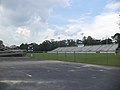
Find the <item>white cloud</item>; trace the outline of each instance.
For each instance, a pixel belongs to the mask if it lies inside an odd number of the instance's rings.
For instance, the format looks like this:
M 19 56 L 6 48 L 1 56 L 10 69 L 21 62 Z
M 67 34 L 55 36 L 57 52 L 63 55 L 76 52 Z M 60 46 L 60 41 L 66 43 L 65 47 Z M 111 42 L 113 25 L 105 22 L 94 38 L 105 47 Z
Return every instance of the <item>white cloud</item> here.
M 118 21 L 118 17 L 119 17 L 117 13 L 105 13 L 100 15 L 99 15 L 95 17 L 94 22 L 86 27 L 85 28 L 84 30 L 86 35 L 88 35 L 86 36 L 90 35 L 96 38 L 102 38 L 107 36 L 110 37 L 116 33 L 120 31 L 119 30 L 117 23 Z
M 3 8 L 4 7 L 0 6 L 0 12 L 3 12 Z
M 53 12 L 53 8 L 57 7 L 59 5 L 63 7 L 71 6 L 70 5 L 70 0 L 1 0 L 0 9 L 0 39 L 1 39 L 7 44 L 16 44 L 18 45 L 22 43 L 26 43 L 35 42 L 39 43 L 45 40 L 46 39 L 58 39 L 58 37 L 61 37 L 61 39 L 75 39 L 80 38 L 81 40 L 82 36 L 81 33 L 84 33 L 85 36 L 89 36 L 89 35 L 95 38 L 102 38 L 107 36 L 109 37 L 113 35 L 117 32 L 119 32 L 119 29 L 117 24 L 115 23 L 118 23 L 118 12 L 114 11 L 120 9 L 119 5 L 120 3 L 119 2 L 115 3 L 116 2 L 109 3 L 104 7 L 107 9 L 109 9 L 109 11 L 105 12 L 105 11 L 100 14 L 95 16 L 91 22 L 89 21 L 90 20 L 86 21 L 87 16 L 91 14 L 91 13 L 87 12 L 89 13 L 85 16 L 83 16 L 78 19 L 72 19 L 68 20 L 69 24 L 68 25 L 60 26 L 49 26 L 48 21 L 51 15 L 51 12 Z
M 120 2 L 110 2 L 112 3 L 108 3 L 106 6 L 106 8 L 114 10 L 118 10 L 119 9 L 120 11 Z
M 59 37 L 64 38 L 62 39 L 70 38 L 74 39 L 79 38 L 81 39 L 82 37 L 81 33 L 84 33 L 84 36 L 91 36 L 95 38 L 100 39 L 108 37 L 111 38 L 111 36 L 112 36 L 116 33 L 120 32 L 119 29 L 118 24 L 117 24 L 119 21 L 119 13 L 118 15 L 120 8 L 120 2 L 111 2 L 109 3 L 104 7 L 106 10 L 102 12 L 100 13 L 102 14 L 97 15 L 94 17 L 93 17 L 92 21 L 91 21 L 84 19 L 88 17 L 85 16 L 81 17 L 78 19 L 73 19 L 69 20 L 69 24 L 65 26 L 62 27 L 58 26 L 54 26 L 56 27 L 55 31 L 55 35 L 57 35 Z
M 55 7 L 60 6 L 65 7 L 69 6 L 69 0 L 1 0 L 0 3 L 0 39 L 1 39 L 7 43 L 12 44 L 16 44 L 18 45 L 22 43 L 28 42 L 35 42 L 40 43 L 44 38 L 44 36 L 49 35 L 49 37 L 53 37 L 48 34 L 50 34 L 49 30 L 48 25 L 48 20 L 50 17 L 51 13 Z M 9 36 L 8 37 L 8 38 L 5 37 Z M 49 33 L 47 33 L 48 31 Z
M 101 14 L 96 16 L 91 23 L 90 23 L 86 21 L 85 23 L 84 18 L 82 22 L 81 20 L 82 20 L 81 18 L 77 20 L 70 20 L 70 24 L 63 28 L 63 27 L 56 26 L 57 28 L 55 35 L 59 36 L 64 39 L 70 38 L 75 39 L 79 38 L 80 40 L 83 36 L 82 37 L 81 33 L 84 33 L 84 36 L 91 36 L 95 38 L 100 39 L 105 38 L 106 36 L 111 38 L 111 35 L 112 37 L 115 33 L 119 32 L 118 23 L 117 25 L 119 18 L 119 14 L 118 14 L 114 12 L 103 12 L 105 13 L 101 13 Z
M 24 37 L 24 39 L 26 39 L 30 38 L 30 30 L 29 30 L 25 28 L 21 28 L 21 27 L 17 29 L 16 32 L 17 34 Z

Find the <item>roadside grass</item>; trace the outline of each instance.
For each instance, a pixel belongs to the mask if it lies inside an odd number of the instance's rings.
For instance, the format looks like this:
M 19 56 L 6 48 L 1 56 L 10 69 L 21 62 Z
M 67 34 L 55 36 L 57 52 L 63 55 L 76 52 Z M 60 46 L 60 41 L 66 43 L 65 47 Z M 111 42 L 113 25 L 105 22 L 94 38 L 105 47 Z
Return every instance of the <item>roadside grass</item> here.
M 116 66 L 120 66 L 120 54 L 116 54 L 116 55 L 113 53 L 32 53 L 33 54 L 32 57 L 30 52 L 29 54 L 28 52 L 27 56 L 33 58 L 37 58 L 51 60 L 58 60 L 63 61 L 74 62 L 83 63 L 92 64 L 103 65 Z

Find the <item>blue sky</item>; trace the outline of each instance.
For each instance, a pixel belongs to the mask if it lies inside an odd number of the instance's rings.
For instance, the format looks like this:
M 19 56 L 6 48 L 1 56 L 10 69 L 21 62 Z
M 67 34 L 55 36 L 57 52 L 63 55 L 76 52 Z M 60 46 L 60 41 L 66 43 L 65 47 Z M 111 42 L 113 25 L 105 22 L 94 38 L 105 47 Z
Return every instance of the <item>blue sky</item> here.
M 104 8 L 108 1 L 106 0 L 71 0 L 70 3 L 71 5 L 68 7 L 62 7 L 62 9 L 59 5 L 58 7 L 54 8 L 54 10 L 52 14 L 53 14 L 52 18 L 50 18 L 49 22 L 52 26 L 53 24 L 58 25 L 62 25 L 70 23 L 68 21 L 68 20 L 73 19 L 77 19 L 81 17 L 85 17 L 86 15 L 86 20 L 92 20 L 92 18 L 93 18 L 97 15 L 98 15 L 105 10 L 104 9 Z
M 59 36 L 61 40 L 66 39 L 82 39 L 83 36 L 92 36 L 93 38 L 100 39 L 108 37 L 110 37 L 116 33 L 120 32 L 117 23 L 119 23 L 120 5 L 120 1 L 118 0 L 0 0 L 0 40 L 3 40 L 6 45 L 19 45 L 22 43 L 29 43 L 34 42 L 39 44 L 45 40 L 48 40 L 53 39 L 58 40 Z M 82 36 L 81 33 L 85 33 Z

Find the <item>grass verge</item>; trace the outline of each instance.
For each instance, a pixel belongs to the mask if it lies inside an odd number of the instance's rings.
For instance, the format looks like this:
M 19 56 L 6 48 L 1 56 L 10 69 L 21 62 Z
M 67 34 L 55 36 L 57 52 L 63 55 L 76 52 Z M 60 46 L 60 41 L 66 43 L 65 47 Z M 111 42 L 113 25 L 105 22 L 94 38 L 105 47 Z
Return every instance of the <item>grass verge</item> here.
M 83 63 L 92 64 L 105 65 L 116 66 L 120 66 L 120 54 L 115 55 L 114 53 L 98 53 L 100 54 L 96 53 L 32 53 L 32 55 L 31 57 L 31 53 L 28 53 L 27 57 L 28 56 L 32 58 L 37 58 L 51 60 L 58 60 L 63 61 L 74 62 Z

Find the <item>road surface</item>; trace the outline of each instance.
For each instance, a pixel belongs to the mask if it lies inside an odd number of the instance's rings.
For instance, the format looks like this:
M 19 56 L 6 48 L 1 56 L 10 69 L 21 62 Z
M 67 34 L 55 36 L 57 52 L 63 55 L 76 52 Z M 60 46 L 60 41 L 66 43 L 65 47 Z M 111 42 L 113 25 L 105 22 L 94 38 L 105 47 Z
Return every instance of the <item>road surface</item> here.
M 120 68 L 118 67 L 101 66 L 97 65 L 83 64 L 77 63 L 73 63 L 58 61 L 50 60 L 52 61 L 46 60 L 36 59 L 12 57 L 0 57 L 0 90 L 120 90 Z

